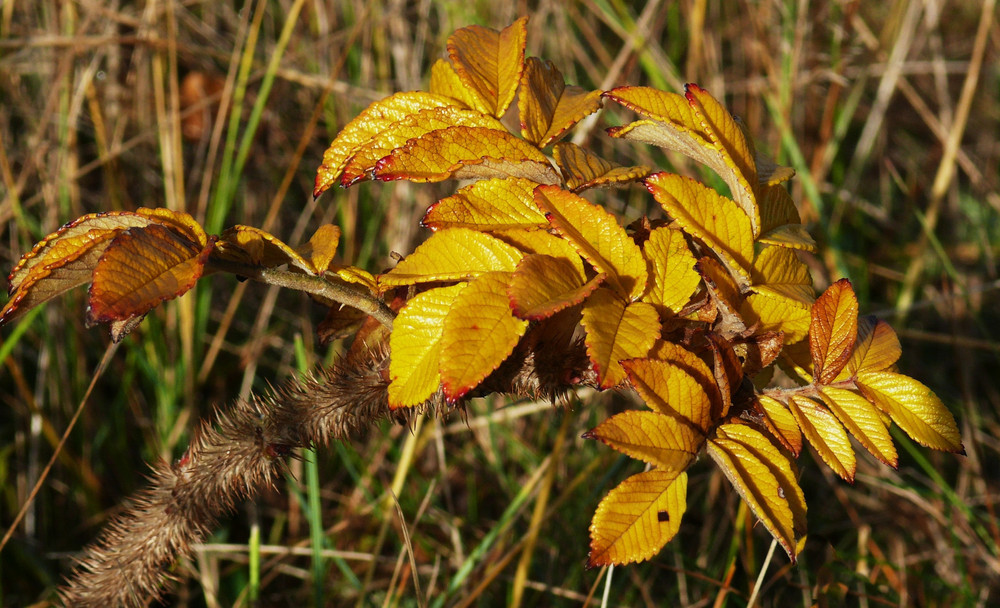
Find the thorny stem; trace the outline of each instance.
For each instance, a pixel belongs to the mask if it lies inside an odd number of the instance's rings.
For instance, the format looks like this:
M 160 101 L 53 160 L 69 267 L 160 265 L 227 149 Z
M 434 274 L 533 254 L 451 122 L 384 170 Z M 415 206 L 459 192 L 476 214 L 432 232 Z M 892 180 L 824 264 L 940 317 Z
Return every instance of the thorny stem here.
M 321 277 L 272 268 L 265 268 L 251 264 L 216 258 L 211 258 L 210 269 L 226 272 L 267 284 L 303 292 L 322 297 L 359 310 L 371 316 L 388 329 L 392 329 L 395 314 L 384 302 L 365 290 L 349 284 L 333 283 Z

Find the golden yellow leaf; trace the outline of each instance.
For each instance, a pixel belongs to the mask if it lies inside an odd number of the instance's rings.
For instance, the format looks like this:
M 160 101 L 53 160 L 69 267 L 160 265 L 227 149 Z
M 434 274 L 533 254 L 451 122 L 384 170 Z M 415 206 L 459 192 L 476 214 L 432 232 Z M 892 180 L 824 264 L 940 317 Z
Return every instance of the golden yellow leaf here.
M 328 267 L 327 271 L 336 275 L 342 282 L 361 285 L 367 288 L 373 293 L 377 292 L 377 279 L 367 271 L 357 267 L 351 266 L 333 265 Z
M 651 172 L 650 168 L 645 166 L 632 166 L 624 167 L 605 160 L 575 144 L 566 142 L 554 145 L 553 152 L 556 162 L 562 172 L 567 185 L 571 191 L 578 192 L 595 187 L 604 186 L 621 185 L 644 178 Z
M 487 272 L 513 272 L 523 255 L 521 251 L 491 235 L 464 228 L 453 228 L 435 232 L 412 253 L 401 261 L 389 272 L 378 277 L 378 284 L 381 291 L 394 287 L 427 282 L 469 280 Z
M 605 496 L 597 507 L 590 527 L 591 539 L 591 549 L 587 565 L 591 567 L 610 565 L 620 565 L 643 561 L 655 555 L 677 532 L 686 509 L 687 473 L 666 472 L 654 469 L 628 478 Z
M 600 109 L 602 105 L 601 90 L 588 91 L 576 86 L 568 86 L 564 83 L 562 74 L 551 61 L 544 61 L 535 57 L 529 57 L 525 62 L 518 99 L 518 106 L 522 136 L 541 149 L 557 140 L 570 128 L 582 119 Z
M 429 92 L 439 95 L 450 97 L 459 105 L 464 108 L 473 108 L 477 106 L 477 99 L 473 92 L 464 85 L 449 60 L 445 59 L 438 59 L 432 67 L 429 86 Z
M 297 251 L 273 235 L 256 227 L 243 225 L 236 225 L 224 231 L 220 238 L 220 256 L 226 258 L 233 259 L 268 268 L 289 264 L 311 275 L 318 274 L 312 263 Z
M 812 307 L 809 333 L 810 351 L 812 356 L 814 375 L 820 384 L 828 384 L 836 378 L 851 356 L 857 336 L 858 322 L 858 302 L 850 282 L 846 279 L 841 279 L 830 286 L 815 302 Z
M 788 552 L 794 558 L 804 545 L 805 535 L 807 531 L 807 508 L 803 492 L 797 481 L 798 471 L 793 462 L 786 457 L 767 437 L 752 427 L 741 424 L 724 424 L 717 429 L 717 437 L 740 444 L 757 460 L 766 466 L 779 484 L 778 497 L 786 499 L 793 517 L 793 527 L 795 543 L 794 553 Z
M 789 497 L 796 495 L 795 486 L 784 480 L 780 481 L 772 470 L 774 463 L 762 461 L 759 455 L 764 445 L 769 443 L 762 434 L 757 441 L 749 440 L 738 429 L 732 429 L 734 434 L 739 440 L 728 438 L 724 430 L 717 436 L 708 440 L 707 451 L 755 515 L 794 561 L 799 550 L 800 540 L 796 525 L 796 516 L 790 504 Z M 720 429 L 728 429 L 739 425 L 723 425 Z M 751 444 L 758 449 L 752 450 L 743 441 Z
M 761 221 L 761 233 L 763 234 L 789 224 L 800 225 L 801 221 L 799 213 L 790 195 L 785 187 L 780 185 L 762 187 L 758 199 Z
M 444 106 L 425 109 L 402 118 L 374 138 L 356 148 L 346 164 L 341 179 L 341 185 L 346 187 L 370 178 L 378 161 L 408 141 L 425 135 L 429 132 L 454 126 L 461 126 L 497 130 L 506 134 L 504 127 L 496 118 L 474 110 L 469 110 L 452 106 Z
M 805 227 L 799 224 L 788 224 L 774 229 L 760 235 L 757 241 L 764 244 L 787 248 L 796 249 L 813 252 L 817 251 L 816 243 L 808 232 Z
M 529 254 L 522 259 L 513 275 L 508 291 L 510 306 L 518 318 L 530 320 L 539 320 L 547 318 L 564 309 L 580 303 L 594 291 L 604 281 L 604 274 L 599 274 L 588 281 L 581 270 L 576 269 L 568 260 L 541 254 Z
M 794 250 L 780 247 L 769 246 L 763 248 L 756 257 L 751 272 L 751 278 L 754 292 L 767 292 L 795 300 L 810 306 L 814 301 L 814 291 L 812 285 L 812 280 L 808 267 L 799 259 Z
M 650 118 L 657 123 L 664 125 L 664 135 L 673 139 L 666 145 L 656 144 L 668 148 L 677 150 L 699 161 L 699 155 L 705 155 L 707 150 L 714 148 L 687 99 L 681 95 L 667 92 L 648 87 L 624 86 L 605 92 L 603 96 L 612 100 L 637 113 Z
M 859 317 L 858 322 L 858 337 L 855 343 L 853 352 L 847 364 L 837 377 L 838 381 L 853 377 L 858 371 L 883 371 L 894 365 L 901 355 L 901 348 L 898 338 L 892 328 L 885 321 L 870 317 Z
M 528 326 L 529 322 L 513 317 L 507 294 L 511 274 L 506 272 L 493 272 L 484 274 L 473 280 L 456 297 L 445 320 L 441 342 L 440 368 L 441 382 L 446 398 L 452 401 L 458 400 L 496 369 L 510 354 Z
M 684 471 L 695 459 L 705 439 L 704 435 L 696 429 L 672 416 L 667 416 L 651 411 L 627 411 L 618 414 L 604 421 L 596 428 L 584 434 L 584 437 L 597 439 L 620 452 L 654 466 L 663 471 L 677 474 Z
M 662 340 L 656 340 L 648 358 L 668 362 L 682 370 L 697 381 L 712 403 L 710 420 L 716 420 L 721 414 L 721 398 L 715 381 L 713 372 L 707 363 L 694 353 L 675 343 Z M 702 413 L 689 418 L 695 420 L 702 420 Z
M 463 227 L 483 231 L 504 230 L 518 228 L 548 227 L 549 223 L 534 203 L 534 189 L 538 184 L 530 180 L 517 178 L 495 178 L 475 182 L 458 190 L 454 195 L 439 200 L 428 209 L 421 223 L 434 230 L 451 227 Z
M 713 420 L 713 401 L 704 387 L 702 378 L 696 377 L 674 362 L 647 358 L 626 361 L 622 364 L 626 371 L 631 384 L 651 409 L 663 415 L 674 417 L 704 432 L 710 427 Z M 701 364 L 695 367 L 696 373 L 709 370 L 698 360 Z
M 887 428 L 880 414 L 866 398 L 853 391 L 834 387 L 823 387 L 820 394 L 825 404 L 849 431 L 872 455 L 893 468 L 898 464 L 897 452 Z
M 429 132 L 408 142 L 377 162 L 373 173 L 376 178 L 385 181 L 404 179 L 416 182 L 434 182 L 449 179 L 485 179 L 497 177 L 520 177 L 542 183 L 557 183 L 560 179 L 546 157 L 532 145 L 504 131 L 479 127 L 455 126 Z
M 699 274 L 694 270 L 695 260 L 681 231 L 664 226 L 651 231 L 643 247 L 643 254 L 649 267 L 649 284 L 644 300 L 661 309 L 667 309 L 677 314 L 688 302 L 700 282 Z
M 757 400 L 765 419 L 765 425 L 774 437 L 797 458 L 803 448 L 803 443 L 801 431 L 792 414 L 786 406 L 777 400 L 765 395 L 758 395 Z
M 856 457 L 845 429 L 834 415 L 825 408 L 811 399 L 803 396 L 794 396 L 787 401 L 789 409 L 807 440 L 817 451 L 824 462 L 843 479 L 853 483 L 856 467 Z
M 627 303 L 611 289 L 601 286 L 584 302 L 582 324 L 587 333 L 585 339 L 588 355 L 598 376 L 601 388 L 610 388 L 620 383 L 626 377 L 620 361 L 647 356 L 660 332 L 660 323 L 655 308 L 643 302 Z
M 497 117 L 502 117 L 515 96 L 524 66 L 524 54 L 526 43 L 526 31 L 527 17 L 522 17 L 500 32 L 479 26 L 468 26 L 455 31 L 447 40 L 447 49 L 457 75 L 476 100 L 474 108 Z
M 582 257 L 600 272 L 607 275 L 606 283 L 622 297 L 631 300 L 638 299 L 645 290 L 648 275 L 646 265 L 639 248 L 619 224 L 615 216 L 577 195 L 556 186 L 539 186 L 535 191 L 535 202 L 562 237 L 569 241 Z
M 534 254 L 545 255 L 564 260 L 572 266 L 574 273 L 584 275 L 584 262 L 573 246 L 566 240 L 544 230 L 513 229 L 495 232 L 495 236 L 519 249 L 526 254 Z
M 759 323 L 758 332 L 777 331 L 782 331 L 785 337 L 784 341 L 787 346 L 805 338 L 808 332 L 810 320 L 810 311 L 808 306 L 798 301 L 771 293 L 762 292 L 749 295 L 744 301 L 740 311 L 748 326 Z
M 453 286 L 432 289 L 417 295 L 408 301 L 396 317 L 390 337 L 390 358 L 388 397 L 390 408 L 415 406 L 427 400 L 437 391 L 441 381 L 439 370 L 441 355 L 441 343 L 445 322 L 459 294 L 468 287 L 469 283 L 461 283 Z
M 360 146 L 373 139 L 404 117 L 428 108 L 453 105 L 453 100 L 443 96 L 424 92 L 401 92 L 372 103 L 366 109 L 344 126 L 323 155 L 323 161 L 317 172 L 313 194 L 316 198 L 338 181 L 348 160 Z
M 178 297 L 188 291 L 202 275 L 205 265 L 214 245 L 214 237 L 202 245 L 191 241 L 177 231 L 158 223 L 144 227 L 127 229 L 114 238 L 101 256 L 94 269 L 87 305 L 87 321 L 91 324 L 126 320 L 143 316 L 150 310 L 164 301 Z
M 712 189 L 693 179 L 673 174 L 661 172 L 644 179 L 647 188 L 668 214 L 679 223 L 683 230 L 707 244 L 726 264 L 730 272 L 743 283 L 749 283 L 749 272 L 753 258 L 753 232 L 749 218 L 732 200 L 722 196 Z
M 856 383 L 866 398 L 891 417 L 893 421 L 914 440 L 924 446 L 949 452 L 964 453 L 964 447 L 953 415 L 935 394 L 926 386 L 913 378 L 897 373 L 885 371 L 863 371 L 858 373 Z
M 315 274 L 322 275 L 329 269 L 339 243 L 341 231 L 337 225 L 326 224 L 319 227 L 314 233 L 308 242 L 297 250 L 303 258 L 307 258 Z

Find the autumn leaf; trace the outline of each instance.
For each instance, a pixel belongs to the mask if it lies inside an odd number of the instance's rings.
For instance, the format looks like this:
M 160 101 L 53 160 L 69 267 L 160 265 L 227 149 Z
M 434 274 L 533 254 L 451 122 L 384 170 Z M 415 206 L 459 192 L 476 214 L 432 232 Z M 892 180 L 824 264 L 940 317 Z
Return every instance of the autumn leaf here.
M 615 216 L 577 195 L 556 186 L 539 186 L 535 191 L 535 202 L 544 213 L 553 227 L 598 271 L 607 275 L 606 283 L 622 297 L 631 300 L 637 299 L 644 292 L 648 275 L 646 265 L 639 248 L 619 224 Z
M 740 307 L 740 313 L 748 326 L 759 323 L 758 332 L 779 331 L 784 333 L 786 344 L 792 344 L 801 340 L 807 335 L 810 322 L 810 310 L 808 306 L 797 300 L 765 292 L 748 295 Z
M 809 334 L 810 349 L 813 363 L 814 375 L 821 384 L 828 384 L 837 377 L 851 356 L 857 335 L 858 301 L 848 280 L 841 279 L 829 287 L 815 302 L 812 307 Z
M 570 128 L 582 119 L 600 109 L 602 105 L 601 90 L 587 91 L 579 87 L 566 85 L 563 80 L 563 76 L 551 61 L 543 61 L 535 57 L 531 57 L 526 60 L 522 77 L 518 105 L 522 136 L 541 149 L 559 139 Z
M 287 264 L 312 275 L 317 275 L 316 269 L 311 261 L 272 234 L 253 226 L 237 225 L 224 231 L 220 238 L 218 255 L 225 259 L 231 259 L 269 268 Z M 339 241 L 339 228 L 337 235 Z M 333 254 L 328 252 L 331 258 Z
M 530 254 L 522 259 L 513 275 L 508 291 L 510 307 L 518 318 L 530 320 L 539 320 L 547 318 L 568 307 L 581 303 L 587 297 L 603 282 L 605 275 L 599 274 L 588 281 L 581 270 L 577 269 L 567 260 L 546 255 Z
M 390 381 L 388 392 L 389 406 L 394 408 L 415 406 L 427 400 L 437 391 L 441 381 L 439 369 L 442 349 L 441 344 L 446 319 L 461 292 L 468 287 L 469 283 L 461 283 L 449 287 L 435 288 L 419 294 L 410 299 L 396 317 L 390 337 L 390 347 L 391 355 L 389 371 Z
M 647 188 L 668 214 L 677 221 L 684 231 L 708 245 L 726 264 L 730 272 L 745 283 L 749 283 L 750 275 L 749 271 L 753 258 L 753 233 L 749 218 L 732 200 L 722 196 L 712 189 L 688 177 L 661 172 L 644 179 Z
M 554 146 L 553 153 L 556 163 L 560 169 L 566 182 L 567 187 L 573 192 L 579 192 L 593 187 L 622 185 L 645 178 L 652 170 L 647 166 L 621 166 L 605 160 L 573 143 L 563 142 Z
M 627 411 L 616 415 L 603 422 L 596 428 L 584 434 L 585 438 L 597 439 L 616 450 L 629 456 L 643 461 L 663 471 L 677 473 L 683 472 L 695 459 L 705 439 L 703 434 L 691 426 L 683 423 L 676 418 L 651 411 Z
M 790 497 L 801 495 L 793 475 L 788 475 L 784 469 L 792 467 L 773 446 L 769 449 L 770 442 L 762 435 L 740 425 L 727 424 L 719 427 L 716 437 L 708 439 L 707 451 L 756 516 L 784 549 L 793 561 L 801 548 L 801 533 L 797 528 L 797 520 L 804 515 L 804 501 L 802 505 L 803 514 L 797 516 L 790 503 Z M 781 471 L 781 481 L 775 474 L 775 470 Z
M 429 108 L 453 105 L 453 101 L 447 97 L 424 92 L 401 92 L 372 103 L 366 109 L 344 126 L 324 153 L 322 163 L 317 172 L 313 194 L 316 198 L 338 181 L 349 159 L 360 146 L 373 139 L 397 122 L 407 116 Z
M 587 565 L 591 567 L 610 565 L 620 565 L 643 561 L 655 555 L 677 532 L 686 509 L 687 473 L 666 472 L 654 469 L 628 478 L 611 491 L 598 505 L 590 527 L 591 537 L 591 549 Z
M 516 248 L 491 235 L 464 228 L 454 228 L 435 232 L 411 254 L 398 263 L 391 271 L 378 277 L 379 289 L 383 291 L 393 287 L 426 282 L 468 280 L 485 273 L 494 271 L 513 272 L 523 254 Z
M 340 239 L 341 231 L 338 226 L 330 224 L 320 225 L 308 242 L 297 249 L 297 253 L 302 257 L 308 260 L 314 272 L 318 275 L 324 274 L 330 267 Z
M 760 188 L 757 199 L 760 211 L 761 223 L 761 228 L 758 241 L 765 244 L 788 248 L 816 251 L 816 243 L 806 230 L 801 224 L 800 216 L 794 202 L 786 189 L 781 185 L 767 185 Z
M 814 292 L 808 267 L 797 257 L 794 250 L 780 247 L 769 246 L 763 248 L 755 258 L 751 272 L 753 290 L 757 292 L 768 292 L 775 295 L 795 300 L 810 306 L 814 301 Z
M 954 417 L 937 396 L 926 386 L 913 378 L 897 373 L 885 371 L 864 371 L 858 373 L 856 383 L 866 398 L 887 414 L 900 428 L 921 445 L 935 449 L 964 454 L 964 448 Z
M 545 230 L 519 229 L 497 231 L 494 236 L 528 254 L 544 255 L 560 259 L 568 263 L 576 275 L 583 276 L 585 272 L 583 260 L 570 242 Z
M 854 437 L 874 456 L 889 466 L 896 468 L 898 461 L 896 450 L 886 425 L 883 421 L 880 412 L 864 397 L 853 391 L 834 387 L 822 387 L 820 395 L 824 403 Z
M 887 322 L 869 316 L 858 318 L 858 336 L 851 356 L 847 364 L 841 371 L 836 380 L 843 380 L 854 376 L 860 371 L 881 371 L 889 369 L 899 358 L 901 354 L 901 347 L 897 336 Z
M 771 434 L 787 449 L 798 458 L 803 446 L 802 433 L 794 417 L 787 407 L 777 400 L 765 395 L 757 395 L 757 402 L 764 417 L 765 425 Z
M 477 181 L 460 189 L 454 195 L 441 199 L 429 207 L 421 223 L 434 230 L 451 227 L 462 227 L 482 231 L 506 230 L 520 228 L 548 227 L 548 221 L 534 203 L 534 189 L 538 184 L 530 180 L 517 178 L 495 178 Z
M 742 334 L 747 328 L 746 322 L 738 312 L 741 304 L 744 299 L 732 275 L 715 258 L 706 256 L 697 261 L 695 268 L 704 282 L 707 291 L 718 312 L 719 319 L 714 326 L 715 331 L 730 337 L 737 334 Z
M 441 344 L 440 375 L 446 399 L 456 401 L 477 385 L 505 360 L 527 328 L 529 322 L 513 317 L 506 292 L 512 274 L 505 272 L 491 272 L 479 276 L 457 295 L 444 322 Z
M 503 116 L 515 96 L 524 66 L 524 54 L 526 43 L 526 32 L 527 17 L 522 17 L 500 32 L 479 26 L 469 26 L 457 30 L 448 38 L 447 49 L 458 77 L 475 99 L 474 108 L 497 117 Z
M 610 388 L 620 383 L 625 378 L 625 371 L 619 361 L 647 356 L 660 331 L 660 323 L 655 309 L 649 304 L 641 302 L 628 303 L 608 287 L 600 287 L 584 302 L 582 324 L 586 332 L 585 340 L 589 357 L 597 373 L 601 388 Z
M 713 410 L 718 410 L 705 388 L 704 378 L 713 379 L 706 365 L 695 357 L 692 359 L 685 356 L 682 361 L 697 374 L 705 376 L 700 377 L 693 375 L 675 362 L 645 358 L 625 361 L 622 364 L 632 385 L 646 404 L 651 409 L 663 415 L 670 416 L 682 421 L 703 432 L 707 431 L 714 419 Z
M 649 268 L 649 288 L 643 299 L 662 310 L 667 309 L 676 314 L 686 305 L 700 282 L 699 274 L 694 269 L 695 259 L 688 247 L 683 232 L 665 226 L 652 230 L 643 246 L 643 254 Z
M 404 179 L 416 182 L 435 182 L 450 179 L 485 179 L 499 177 L 520 177 L 544 184 L 553 184 L 559 182 L 559 177 L 545 156 L 530 144 L 506 132 L 482 127 L 454 126 L 432 131 L 409 141 L 376 163 L 373 173 L 378 180 L 387 181 Z
M 844 480 L 853 483 L 856 467 L 856 458 L 845 428 L 832 413 L 811 399 L 803 396 L 795 396 L 790 398 L 787 404 L 803 434 L 827 465 Z

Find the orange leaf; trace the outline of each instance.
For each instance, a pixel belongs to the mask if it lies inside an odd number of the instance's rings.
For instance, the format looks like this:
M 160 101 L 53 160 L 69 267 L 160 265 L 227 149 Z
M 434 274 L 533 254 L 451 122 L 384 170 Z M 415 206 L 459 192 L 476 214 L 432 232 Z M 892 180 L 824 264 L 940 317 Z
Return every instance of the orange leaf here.
M 817 451 L 822 459 L 834 472 L 847 481 L 853 483 L 856 467 L 856 457 L 845 429 L 832 413 L 811 399 L 801 396 L 789 398 L 788 407 L 807 440 Z
M 424 402 L 436 392 L 441 382 L 439 370 L 441 354 L 441 342 L 446 319 L 460 293 L 468 287 L 469 283 L 461 283 L 449 287 L 437 288 L 418 294 L 409 300 L 395 319 L 390 337 L 391 354 L 389 372 L 388 400 L 391 408 L 410 407 Z
M 792 249 L 769 246 L 763 248 L 754 261 L 751 271 L 751 277 L 754 291 L 759 292 L 765 291 L 780 296 L 792 299 L 810 306 L 814 301 L 814 293 L 811 276 L 808 268 L 798 257 Z
M 474 108 L 501 118 L 514 98 L 524 67 L 527 17 L 522 17 L 500 32 L 479 26 L 468 26 L 455 31 L 447 40 L 447 49 L 458 77 L 476 100 Z
M 119 321 L 142 316 L 162 302 L 180 296 L 189 290 L 202 275 L 206 261 L 214 245 L 214 238 L 201 245 L 192 242 L 172 229 L 160 224 L 152 224 L 143 228 L 130 228 L 118 235 L 106 249 L 94 269 L 87 307 L 87 323 Z
M 453 105 L 453 100 L 443 96 L 424 92 L 401 92 L 373 103 L 341 129 L 323 156 L 323 161 L 317 172 L 313 197 L 318 197 L 339 179 L 348 160 L 360 146 L 373 139 L 404 117 L 428 108 Z
M 450 401 L 456 401 L 477 385 L 500 365 L 510 355 L 529 323 L 512 316 L 507 294 L 507 288 L 511 275 L 505 272 L 485 273 L 472 281 L 457 295 L 445 320 L 441 342 L 440 376 L 445 395 Z
M 649 279 L 649 288 L 643 299 L 661 309 L 667 309 L 677 314 L 688 302 L 700 281 L 698 273 L 694 270 L 695 260 L 681 231 L 664 226 L 652 231 L 643 247 L 643 254 L 650 268 Z
M 881 371 L 886 370 L 896 363 L 901 354 L 901 347 L 897 336 L 887 322 L 869 316 L 858 318 L 858 337 L 855 342 L 854 349 L 847 364 L 837 377 L 838 381 L 852 377 L 861 371 Z
M 712 374 L 700 359 L 685 358 L 682 362 L 692 366 L 697 376 L 692 374 L 675 362 L 652 359 L 634 359 L 622 363 L 632 385 L 650 408 L 658 413 L 676 418 L 704 432 L 710 427 L 713 419 L 713 402 L 705 388 L 705 377 L 698 377 L 705 373 L 710 380 Z
M 620 383 L 626 377 L 620 361 L 647 356 L 660 332 L 660 325 L 657 313 L 651 305 L 641 302 L 626 303 L 609 288 L 600 287 L 584 302 L 582 324 L 586 331 L 586 343 L 588 355 L 597 373 L 601 388 L 610 388 Z
M 521 177 L 540 183 L 557 183 L 560 179 L 546 157 L 530 144 L 506 132 L 480 127 L 455 126 L 433 131 L 410 141 L 376 163 L 373 176 L 383 181 L 405 179 L 416 182 L 434 182 L 449 179 L 485 179 L 497 177 Z
M 644 179 L 647 188 L 668 214 L 678 222 L 684 230 L 710 247 L 726 264 L 730 272 L 745 284 L 749 282 L 749 271 L 753 257 L 753 233 L 749 218 L 732 200 L 722 196 L 712 189 L 690 178 L 661 172 Z
M 771 434 L 783 444 L 794 456 L 798 457 L 803 447 L 802 433 L 792 414 L 786 406 L 777 400 L 765 395 L 758 395 L 757 401 L 764 416 L 765 424 Z
M 519 250 L 491 235 L 463 228 L 454 228 L 436 232 L 387 273 L 379 276 L 378 283 L 380 290 L 384 291 L 389 288 L 426 282 L 469 280 L 484 273 L 496 271 L 513 272 L 523 255 Z
M 425 135 L 429 132 L 454 126 L 462 126 L 496 130 L 506 134 L 504 127 L 496 118 L 477 111 L 464 109 L 453 106 L 444 106 L 425 109 L 404 117 L 374 138 L 363 144 L 356 149 L 345 166 L 341 180 L 341 185 L 346 187 L 369 178 L 378 161 L 408 141 Z
M 630 300 L 636 299 L 644 293 L 648 274 L 646 265 L 639 248 L 618 223 L 615 216 L 577 195 L 556 186 L 539 186 L 535 191 L 535 202 L 546 215 L 553 227 L 599 272 L 607 274 L 606 282 L 621 296 Z
M 758 332 L 779 331 L 784 333 L 786 346 L 803 339 L 808 334 L 810 319 L 810 314 L 808 306 L 796 300 L 766 292 L 750 294 L 744 301 L 739 311 L 748 326 L 759 323 Z
M 874 456 L 895 469 L 898 463 L 897 452 L 887 428 L 880 414 L 866 398 L 850 390 L 832 387 L 823 387 L 820 394 L 825 404 L 858 441 Z
M 326 224 L 319 227 L 307 243 L 298 249 L 298 253 L 303 257 L 308 257 L 309 262 L 315 274 L 322 275 L 328 270 L 335 254 L 339 241 L 341 231 L 339 227 L 331 224 Z
M 522 259 L 513 275 L 508 291 L 510 306 L 516 316 L 522 319 L 533 320 L 545 319 L 566 308 L 580 303 L 596 289 L 604 279 L 604 275 L 600 274 L 588 281 L 582 271 L 575 268 L 567 260 L 546 255 L 530 254 Z
M 847 279 L 841 279 L 829 287 L 812 305 L 809 335 L 810 350 L 813 363 L 814 375 L 820 384 L 828 384 L 836 378 L 851 356 L 857 336 L 858 320 L 858 302 L 851 285 Z
M 683 423 L 676 418 L 651 411 L 626 411 L 607 419 L 596 428 L 584 434 L 584 437 L 598 439 L 612 448 L 633 458 L 639 459 L 664 471 L 676 474 L 684 471 L 695 459 L 705 439 L 704 435 L 689 425 Z
M 476 107 L 478 102 L 474 93 L 464 85 L 449 60 L 445 59 L 439 59 L 432 65 L 429 87 L 430 92 L 439 95 L 450 97 L 463 108 L 470 109 Z
M 905 375 L 884 371 L 871 372 L 866 371 L 858 374 L 857 385 L 865 396 L 880 409 L 888 414 L 895 423 L 912 438 L 920 444 L 930 448 L 959 453 L 964 453 L 964 447 L 953 415 L 935 394 L 927 387 L 918 381 Z
M 587 566 L 592 567 L 611 565 L 619 565 L 643 561 L 656 554 L 677 532 L 686 509 L 687 474 L 652 470 L 628 478 L 605 496 L 597 507 L 590 527 L 591 537 L 591 549 Z
M 311 261 L 272 234 L 253 226 L 237 225 L 224 231 L 220 239 L 220 256 L 224 258 L 241 259 L 251 264 L 270 268 L 288 264 L 313 275 L 317 274 Z
M 459 190 L 453 195 L 442 199 L 430 206 L 421 223 L 434 230 L 451 227 L 463 227 L 483 231 L 502 230 L 518 228 L 548 227 L 548 222 L 534 203 L 534 189 L 538 184 L 530 180 L 517 178 L 496 178 L 477 181 Z
M 605 160 L 572 143 L 565 142 L 554 145 L 553 152 L 556 162 L 563 174 L 567 185 L 571 191 L 578 192 L 595 187 L 604 186 L 621 185 L 644 178 L 651 172 L 650 168 L 645 166 L 634 166 L 624 167 Z
M 535 57 L 529 57 L 525 63 L 518 102 L 522 136 L 541 149 L 557 140 L 571 127 L 585 117 L 599 110 L 602 105 L 601 90 L 587 91 L 577 86 L 566 86 L 563 80 L 563 76 L 551 61 L 543 61 Z

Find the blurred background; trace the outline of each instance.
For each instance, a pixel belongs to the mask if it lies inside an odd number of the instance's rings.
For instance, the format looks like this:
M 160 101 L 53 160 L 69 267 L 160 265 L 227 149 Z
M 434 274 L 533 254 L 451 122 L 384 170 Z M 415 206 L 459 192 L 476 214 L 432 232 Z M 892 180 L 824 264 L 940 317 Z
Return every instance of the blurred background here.
M 758 605 L 987 606 L 1000 595 L 1000 459 L 1000 277 L 1000 29 L 993 0 L 893 0 L 886 2 L 775 0 L 736 3 L 704 0 L 477 2 L 339 0 L 180 1 L 8 0 L 0 3 L 0 267 L 9 270 L 40 238 L 82 214 L 147 206 L 187 210 L 214 234 L 237 222 L 262 227 L 295 246 L 326 222 L 343 227 L 339 260 L 378 272 L 428 234 L 417 223 L 424 209 L 455 186 L 369 183 L 311 198 L 315 170 L 336 132 L 369 103 L 396 91 L 420 89 L 452 30 L 473 23 L 499 28 L 530 14 L 527 53 L 554 61 L 570 84 L 603 89 L 634 83 L 675 91 L 695 81 L 744 119 L 761 148 L 798 172 L 789 189 L 822 253 L 808 258 L 818 290 L 842 276 L 852 279 L 864 311 L 891 321 L 903 341 L 902 371 L 927 383 L 957 416 L 968 455 L 934 454 L 895 432 L 901 458 L 898 471 L 860 455 L 856 484 L 846 485 L 807 454 L 800 461 L 811 534 L 798 566 L 780 552 L 764 567 L 771 541 L 713 465 L 702 461 L 691 470 L 687 513 L 679 536 L 649 563 L 606 571 L 585 569 L 590 518 L 602 495 L 641 466 L 579 437 L 617 408 L 631 406 L 625 393 L 582 394 L 566 408 L 493 399 L 472 404 L 466 419 L 418 420 L 410 429 L 395 424 L 291 462 L 287 479 L 224 519 L 211 539 L 174 570 L 182 581 L 165 605 L 188 606 L 597 606 L 744 606 L 760 576 Z M 218 275 L 152 313 L 100 367 L 111 345 L 105 327 L 85 328 L 81 288 L 0 329 L 0 520 L 5 533 L 26 504 L 24 516 L 0 555 L 0 605 L 17 606 L 48 601 L 78 552 L 144 483 L 148 460 L 180 458 L 198 421 L 220 406 L 330 360 L 344 345 L 321 346 L 315 333 L 325 311 L 305 297 Z M 587 128 L 587 144 L 609 158 L 720 180 L 680 157 L 609 140 L 602 131 L 629 118 L 613 106 Z M 630 220 L 656 211 L 643 189 L 595 195 Z M 80 416 L 49 472 L 44 468 L 81 404 Z M 528 534 L 534 517 L 542 529 L 536 540 Z

